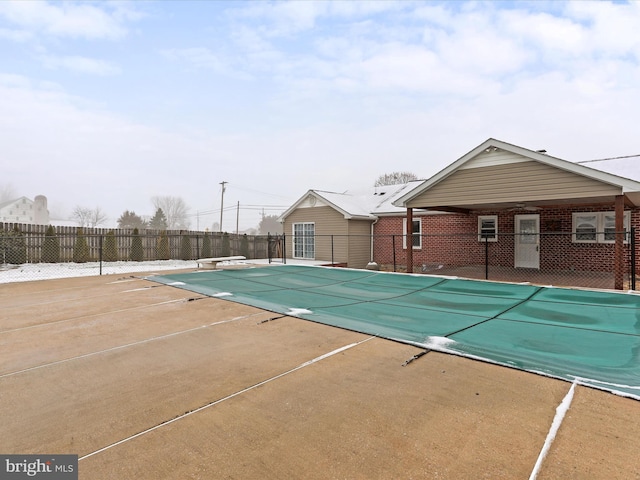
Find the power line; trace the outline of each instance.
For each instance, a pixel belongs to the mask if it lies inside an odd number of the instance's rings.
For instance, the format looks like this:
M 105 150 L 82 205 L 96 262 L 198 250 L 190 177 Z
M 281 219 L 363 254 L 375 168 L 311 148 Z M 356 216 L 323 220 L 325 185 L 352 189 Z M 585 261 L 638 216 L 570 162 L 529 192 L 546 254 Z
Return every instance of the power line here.
M 244 187 L 240 187 L 235 184 L 233 184 L 231 188 L 236 189 L 254 193 L 258 193 L 264 195 L 281 198 L 288 199 L 289 197 L 281 195 L 270 193 L 260 191 Z
M 603 161 L 607 161 L 621 159 L 629 158 L 640 157 L 640 154 L 636 154 L 634 155 L 629 155 L 623 156 L 611 157 L 599 159 L 597 159 L 589 160 L 574 162 L 579 164 L 595 162 Z
M 265 210 L 272 211 L 282 211 L 289 207 L 288 206 L 250 205 L 244 205 L 240 204 L 240 210 L 259 211 Z M 220 209 L 201 210 L 194 213 L 190 213 L 185 216 L 190 217 L 209 215 L 212 215 L 220 213 Z M 238 207 L 235 205 L 231 206 L 228 206 L 223 209 L 225 212 L 232 211 L 236 211 Z

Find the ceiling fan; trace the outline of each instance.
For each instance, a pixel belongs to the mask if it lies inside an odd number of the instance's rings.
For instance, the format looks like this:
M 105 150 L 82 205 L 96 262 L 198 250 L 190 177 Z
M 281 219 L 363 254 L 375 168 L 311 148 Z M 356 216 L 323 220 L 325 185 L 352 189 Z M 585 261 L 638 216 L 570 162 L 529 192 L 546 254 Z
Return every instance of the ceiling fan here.
M 511 208 L 507 209 L 507 211 L 538 211 L 542 208 L 534 206 L 529 206 L 524 203 L 517 203 Z

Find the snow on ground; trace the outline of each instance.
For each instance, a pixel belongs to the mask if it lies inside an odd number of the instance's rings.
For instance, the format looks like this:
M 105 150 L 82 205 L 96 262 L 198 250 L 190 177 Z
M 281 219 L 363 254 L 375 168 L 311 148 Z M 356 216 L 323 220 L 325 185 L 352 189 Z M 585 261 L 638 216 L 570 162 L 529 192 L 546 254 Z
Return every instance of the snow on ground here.
M 86 263 L 63 263 L 55 264 L 45 263 L 14 265 L 0 265 L 0 283 L 24 282 L 28 281 L 100 275 L 100 262 L 88 262 Z M 150 272 L 194 268 L 198 267 L 195 261 L 169 260 L 160 260 L 156 261 L 134 262 L 121 261 L 117 262 L 102 262 L 102 274 L 113 274 L 143 272 Z
M 103 275 L 141 272 L 150 273 L 170 270 L 189 269 L 195 269 L 199 266 L 195 260 L 157 260 L 155 261 L 131 262 L 132 261 L 102 262 L 102 272 L 100 272 L 100 262 L 49 264 L 45 263 L 14 265 L 8 264 L 0 264 L 0 284 L 4 283 L 21 282 L 61 278 Z M 269 259 L 252 259 L 246 261 L 224 262 L 218 263 L 218 268 L 222 268 L 226 265 L 269 265 Z M 331 262 L 309 260 L 287 259 L 286 264 L 305 265 L 325 265 Z M 282 259 L 276 259 L 272 261 L 274 265 L 282 264 Z

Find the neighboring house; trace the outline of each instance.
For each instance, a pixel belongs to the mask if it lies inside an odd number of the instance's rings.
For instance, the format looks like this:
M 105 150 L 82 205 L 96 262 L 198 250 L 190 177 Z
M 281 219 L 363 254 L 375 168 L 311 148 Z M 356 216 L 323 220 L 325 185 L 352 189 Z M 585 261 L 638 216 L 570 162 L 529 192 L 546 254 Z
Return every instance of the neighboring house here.
M 47 197 L 38 194 L 33 201 L 26 197 L 22 197 L 12 200 L 6 202 L 0 203 L 0 222 L 5 223 L 15 223 L 28 224 L 49 225 L 49 212 L 47 208 Z
M 629 236 L 616 233 L 640 227 L 640 158 L 574 163 L 494 139 L 489 139 L 427 180 L 386 187 L 363 193 L 336 193 L 310 190 L 281 216 L 287 241 L 286 255 L 290 258 L 316 258 L 360 269 L 372 260 L 380 264 L 402 263 L 410 273 L 415 265 L 423 267 L 435 263 L 458 265 L 483 265 L 489 241 L 492 248 L 490 264 L 512 269 L 609 272 L 615 271 L 615 288 L 622 288 L 624 271 L 630 257 Z M 409 234 L 413 248 L 406 249 Z
M 375 230 L 375 225 L 381 215 L 404 216 L 404 209 L 395 206 L 391 203 L 401 195 L 420 185 L 423 181 L 413 181 L 406 184 L 374 187 L 366 190 L 340 193 L 317 190 L 310 190 L 280 216 L 279 220 L 283 225 L 283 231 L 287 239 L 285 254 L 287 258 L 318 260 L 354 268 L 364 268 L 372 259 L 372 236 Z

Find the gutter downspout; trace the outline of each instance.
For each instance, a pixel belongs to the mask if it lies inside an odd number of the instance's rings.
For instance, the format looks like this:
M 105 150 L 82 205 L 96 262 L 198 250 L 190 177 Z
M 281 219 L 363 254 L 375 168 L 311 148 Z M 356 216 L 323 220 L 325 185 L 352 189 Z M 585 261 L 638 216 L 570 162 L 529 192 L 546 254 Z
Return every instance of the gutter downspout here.
M 370 250 L 370 263 L 374 263 L 374 225 L 379 221 L 379 217 L 375 217 L 377 218 L 372 222 L 371 227 L 371 231 Z
M 614 250 L 614 288 L 618 290 L 624 290 L 624 236 L 622 232 L 624 231 L 624 194 L 615 197 L 615 233 L 616 231 Z

